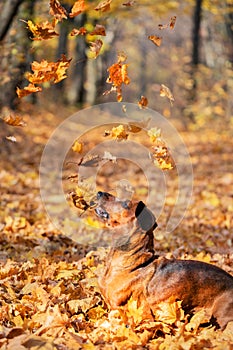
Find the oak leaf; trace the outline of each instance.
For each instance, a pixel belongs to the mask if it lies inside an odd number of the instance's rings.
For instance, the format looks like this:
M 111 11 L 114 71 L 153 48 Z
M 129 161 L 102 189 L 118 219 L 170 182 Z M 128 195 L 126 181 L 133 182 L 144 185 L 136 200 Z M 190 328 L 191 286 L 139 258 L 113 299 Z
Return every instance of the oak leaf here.
M 76 17 L 77 16 L 86 10 L 85 0 L 79 0 L 75 2 L 71 10 L 71 13 L 69 15 L 70 18 Z
M 34 37 L 33 36 L 33 40 L 39 40 L 37 41 L 43 40 L 47 40 L 59 35 L 59 34 L 55 32 L 55 26 L 57 22 L 56 20 L 52 21 L 52 23 L 46 21 L 39 24 L 35 24 L 30 20 L 29 20 L 25 23 L 27 23 L 27 27 L 32 33 Z
M 58 0 L 50 0 L 50 14 L 56 18 L 57 20 L 62 21 L 63 19 L 67 19 L 67 13 L 66 9 L 62 6 Z
M 42 91 L 42 88 L 40 87 L 35 86 L 33 83 L 30 83 L 28 86 L 22 89 L 19 89 L 17 86 L 16 92 L 19 98 L 21 98 L 31 94 L 32 93 L 38 92 Z
M 109 10 L 110 10 L 110 5 L 112 1 L 113 0 L 103 0 L 105 1 L 101 1 L 95 8 L 96 11 L 100 11 L 105 12 Z

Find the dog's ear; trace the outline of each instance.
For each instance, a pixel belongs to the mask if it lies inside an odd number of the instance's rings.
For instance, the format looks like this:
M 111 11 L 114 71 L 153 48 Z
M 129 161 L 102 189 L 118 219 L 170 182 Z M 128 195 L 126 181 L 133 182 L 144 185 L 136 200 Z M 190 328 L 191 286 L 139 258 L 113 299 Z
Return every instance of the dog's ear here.
M 137 206 L 135 212 L 135 216 L 137 219 L 139 226 L 145 231 L 154 230 L 157 226 L 156 220 L 154 215 L 153 214 L 146 206 L 142 201 L 140 201 Z

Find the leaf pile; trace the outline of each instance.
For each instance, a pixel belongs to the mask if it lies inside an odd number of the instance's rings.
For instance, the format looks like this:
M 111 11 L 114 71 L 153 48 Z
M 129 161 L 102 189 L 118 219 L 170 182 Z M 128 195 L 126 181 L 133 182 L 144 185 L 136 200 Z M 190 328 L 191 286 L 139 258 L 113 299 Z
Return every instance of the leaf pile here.
M 110 311 L 101 296 L 98 286 L 98 278 L 104 267 L 107 249 L 102 248 L 87 252 L 90 248 L 82 246 L 61 235 L 48 221 L 39 195 L 38 168 L 42 149 L 51 131 L 65 112 L 59 108 L 56 117 L 37 107 L 37 113 L 31 120 L 29 135 L 25 135 L 23 128 L 16 128 L 17 147 L 18 152 L 10 152 L 16 147 L 5 140 L 2 144 L 0 163 L 1 167 L 0 174 L 1 205 L 0 210 L 0 284 L 1 294 L 0 317 L 0 348 L 5 349 L 58 349 L 72 350 L 81 349 L 189 349 L 233 349 L 233 326 L 231 322 L 223 332 L 212 327 L 204 326 L 207 317 L 203 311 L 198 312 L 189 319 L 184 314 L 179 301 L 159 305 L 154 322 L 143 320 L 142 310 L 137 307 L 137 301 L 130 299 L 126 307 Z M 179 227 L 173 233 L 165 233 L 163 226 L 173 207 L 176 187 L 172 172 L 168 172 L 168 184 L 166 202 L 163 213 L 158 219 L 160 228 L 155 233 L 155 244 L 159 254 L 168 257 L 174 256 L 180 258 L 197 259 L 215 264 L 233 275 L 232 234 L 232 195 L 233 171 L 231 159 L 233 143 L 230 131 L 224 128 L 197 130 L 193 133 L 183 131 L 182 135 L 189 149 L 193 163 L 195 176 L 193 198 L 189 210 Z M 129 167 L 124 170 L 124 176 L 133 179 L 138 195 L 142 197 L 144 190 L 142 176 Z M 98 184 L 103 188 L 112 188 L 115 174 L 109 173 L 104 175 L 104 170 Z M 24 121 L 34 114 L 25 104 L 24 113 L 20 113 Z M 160 137 L 159 130 L 152 130 L 148 136 L 156 140 Z M 152 188 L 150 195 L 157 199 L 160 194 L 159 188 Z M 122 166 L 112 161 L 111 166 L 119 166 L 119 173 L 122 177 Z M 142 125 L 130 125 L 135 133 Z M 82 146 L 74 144 L 78 152 Z M 97 142 L 101 135 L 95 134 Z M 105 154 L 106 158 L 111 158 L 111 154 Z M 10 131 L 11 125 L 4 124 Z

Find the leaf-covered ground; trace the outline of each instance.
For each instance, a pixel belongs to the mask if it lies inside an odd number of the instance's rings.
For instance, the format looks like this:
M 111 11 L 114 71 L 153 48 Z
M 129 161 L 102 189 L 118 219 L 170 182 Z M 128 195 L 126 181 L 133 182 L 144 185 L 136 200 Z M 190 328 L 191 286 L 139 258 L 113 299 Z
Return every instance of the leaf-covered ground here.
M 28 126 L 23 129 L 4 126 L 1 132 L 1 137 L 13 135 L 17 138 L 17 144 L 5 139 L 1 144 L 0 173 L 1 205 L 0 210 L 0 286 L 1 290 L 0 311 L 0 348 L 5 349 L 57 349 L 61 350 L 80 349 L 193 349 L 233 349 L 233 323 L 230 323 L 223 332 L 212 327 L 199 326 L 206 321 L 205 314 L 201 311 L 188 321 L 178 303 L 161 306 L 161 311 L 156 322 L 143 322 L 143 317 L 134 300 L 130 300 L 127 310 L 108 310 L 99 291 L 97 279 L 103 268 L 107 249 L 101 248 L 93 251 L 72 241 L 55 230 L 47 217 L 40 199 L 39 188 L 38 169 L 43 148 L 53 129 L 68 115 L 67 111 L 59 109 L 58 116 L 39 108 L 34 112 L 32 107 L 25 105 L 22 114 Z M 179 227 L 173 233 L 164 235 L 162 228 L 157 232 L 155 243 L 160 254 L 184 258 L 194 258 L 213 263 L 233 274 L 232 232 L 233 192 L 233 164 L 232 159 L 233 139 L 230 133 L 230 124 L 223 123 L 213 124 L 197 129 L 181 132 L 192 158 L 194 174 L 194 185 L 192 202 L 186 215 Z M 172 196 L 166 200 L 173 205 Z

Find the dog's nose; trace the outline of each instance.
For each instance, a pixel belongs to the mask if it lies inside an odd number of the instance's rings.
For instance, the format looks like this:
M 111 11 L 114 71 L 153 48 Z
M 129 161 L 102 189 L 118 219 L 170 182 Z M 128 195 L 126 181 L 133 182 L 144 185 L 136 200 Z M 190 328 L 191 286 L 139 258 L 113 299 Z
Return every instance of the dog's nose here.
M 101 191 L 98 191 L 97 196 L 97 200 L 101 199 L 104 195 L 105 193 Z

